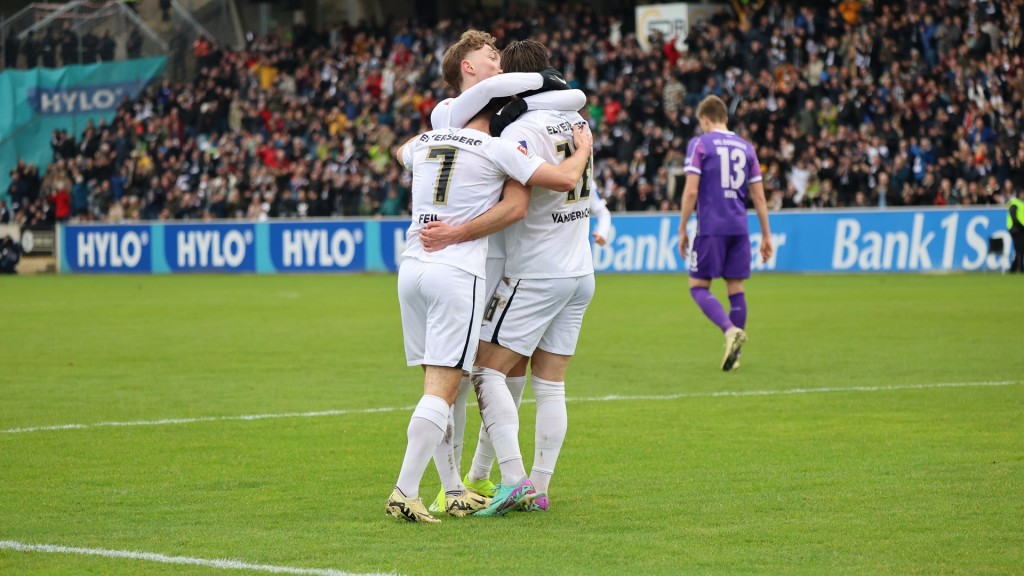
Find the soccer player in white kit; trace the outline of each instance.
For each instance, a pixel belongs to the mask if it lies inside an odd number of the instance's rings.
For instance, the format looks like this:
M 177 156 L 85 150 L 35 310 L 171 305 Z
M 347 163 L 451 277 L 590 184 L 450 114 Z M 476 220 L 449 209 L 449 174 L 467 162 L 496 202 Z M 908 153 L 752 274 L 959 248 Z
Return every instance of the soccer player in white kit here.
M 460 128 L 495 97 L 511 96 L 529 91 L 548 90 L 523 98 L 524 107 L 535 109 L 579 110 L 586 104 L 586 96 L 581 90 L 569 90 L 563 79 L 553 76 L 553 68 L 539 72 L 502 74 L 494 37 L 484 31 L 470 30 L 462 34 L 459 41 L 447 49 L 442 60 L 442 75 L 447 84 L 460 93 L 458 97 L 444 100 L 435 107 L 431 115 L 431 123 L 434 128 Z M 449 463 L 454 469 L 456 474 L 460 474 L 462 449 L 465 433 L 467 399 L 472 386 L 468 376 L 462 380 L 453 408 L 450 426 L 453 432 L 445 436 L 434 457 L 436 464 Z M 502 234 L 490 234 L 485 295 L 489 297 L 504 272 L 504 243 Z M 502 202 L 498 207 L 474 222 L 476 229 L 474 239 L 496 230 L 506 216 L 516 210 L 519 197 L 514 191 L 505 195 L 512 198 L 513 202 Z M 467 475 L 466 486 L 484 496 L 493 496 L 496 490 L 487 475 L 470 482 Z M 443 511 L 446 504 L 443 487 L 430 507 L 431 511 Z M 494 454 L 484 434 L 484 453 Z M 520 186 L 517 192 L 526 193 Z M 518 394 L 522 393 L 521 385 Z
M 479 352 L 473 375 L 485 425 L 502 471 L 502 486 L 488 510 L 500 504 L 506 493 L 539 491 L 531 506 L 547 510 L 546 492 L 564 437 L 567 424 L 563 376 L 575 351 L 583 316 L 594 292 L 593 266 L 589 240 L 590 196 L 593 183 L 589 168 L 576 188 L 565 193 L 534 187 L 526 218 L 505 230 L 506 246 L 505 274 L 485 312 Z M 575 127 L 587 124 L 577 112 L 529 111 L 502 133 L 502 138 L 515 141 L 553 163 L 569 157 L 575 152 L 570 138 Z M 537 401 L 537 449 L 531 474 L 527 478 L 518 444 L 518 417 L 515 401 L 506 384 L 506 376 L 517 363 L 533 355 L 532 385 Z M 518 70 L 540 70 L 547 66 L 547 49 L 535 40 L 509 44 L 501 60 Z M 439 236 L 446 234 L 444 226 L 436 225 Z M 429 239 L 430 229 L 423 234 Z
M 567 190 L 574 186 L 588 165 L 593 136 L 586 129 L 574 133 L 575 144 L 581 149 L 570 161 L 556 167 L 529 153 L 524 147 L 487 135 L 489 112 L 478 114 L 464 129 L 435 130 L 413 138 L 395 152 L 407 169 L 413 170 L 413 214 L 399 271 L 398 286 L 407 364 L 424 366 L 424 393 L 409 422 L 407 447 L 400 474 L 384 511 L 390 515 L 413 522 L 439 522 L 426 511 L 418 497 L 419 484 L 427 464 L 447 430 L 451 407 L 464 369 L 472 365 L 475 356 L 485 295 L 482 282 L 487 249 L 486 240 L 467 242 L 427 254 L 419 240 L 419 230 L 428 222 L 441 219 L 460 224 L 478 217 L 497 203 L 505 179 L 509 176 L 525 185 L 544 185 Z M 446 512 L 459 517 L 487 505 L 487 499 L 466 491 L 456 473 L 452 478 L 440 464 L 437 468 L 448 495 Z
M 479 438 L 470 469 L 464 480 L 467 486 L 474 486 L 489 479 L 496 455 L 485 427 L 482 423 Z M 489 236 L 490 243 L 486 268 L 487 280 L 486 287 L 488 295 L 493 295 L 504 273 L 505 261 L 505 234 L 500 232 Z M 596 190 L 592 187 L 590 197 L 591 218 L 598 219 L 591 235 L 595 243 L 602 247 L 606 244 L 611 225 L 611 215 L 604 200 Z M 524 357 L 512 368 L 506 378 L 506 383 L 518 410 L 520 406 L 526 383 L 527 366 L 531 358 Z M 560 420 L 552 420 L 538 421 L 535 437 L 535 445 L 543 445 L 541 438 L 549 436 L 544 424 L 553 423 L 559 427 Z M 535 499 L 529 509 L 546 511 L 549 504 L 546 494 Z

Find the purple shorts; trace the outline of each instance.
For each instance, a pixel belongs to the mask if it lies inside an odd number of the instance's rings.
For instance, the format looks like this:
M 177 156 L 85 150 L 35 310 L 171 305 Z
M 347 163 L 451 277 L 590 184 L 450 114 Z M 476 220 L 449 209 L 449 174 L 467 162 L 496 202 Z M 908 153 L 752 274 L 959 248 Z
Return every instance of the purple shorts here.
M 697 235 L 694 239 L 689 258 L 689 273 L 691 277 L 702 279 L 724 278 L 729 279 L 745 279 L 750 277 L 752 257 L 749 235 L 712 236 L 706 235 Z

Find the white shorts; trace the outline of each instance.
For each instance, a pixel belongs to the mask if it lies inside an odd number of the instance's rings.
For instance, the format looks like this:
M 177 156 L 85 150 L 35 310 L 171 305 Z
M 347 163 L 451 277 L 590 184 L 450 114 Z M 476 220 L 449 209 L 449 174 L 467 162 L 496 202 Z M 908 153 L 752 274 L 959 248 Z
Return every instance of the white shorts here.
M 494 294 L 499 282 L 503 279 L 504 273 L 505 257 L 495 258 L 489 258 L 486 260 L 485 275 L 486 286 L 485 295 L 488 301 Z
M 471 369 L 476 355 L 485 298 L 483 280 L 467 272 L 445 264 L 423 262 L 412 258 L 404 258 L 401 263 L 398 276 L 398 290 L 403 329 L 406 358 L 408 366 L 425 365 Z
M 486 308 L 480 338 L 528 357 L 538 348 L 550 353 L 569 356 L 574 354 L 581 328 L 584 314 L 594 294 L 595 284 L 593 273 L 585 276 L 572 278 L 536 279 L 510 279 L 501 281 Z

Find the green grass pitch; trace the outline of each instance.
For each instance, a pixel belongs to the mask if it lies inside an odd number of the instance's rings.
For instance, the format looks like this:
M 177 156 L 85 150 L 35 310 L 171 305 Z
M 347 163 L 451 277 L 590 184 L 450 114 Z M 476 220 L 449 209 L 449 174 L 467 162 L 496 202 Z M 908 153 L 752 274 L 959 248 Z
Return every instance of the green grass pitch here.
M 853 575 L 1022 574 L 1024 564 L 1024 279 L 997 275 L 883 276 L 758 275 L 748 283 L 749 337 L 739 373 L 720 372 L 722 337 L 690 300 L 684 275 L 601 276 L 568 380 L 570 429 L 553 484 L 550 513 L 445 520 L 438 526 L 407 525 L 385 516 L 382 509 L 400 467 L 410 409 L 421 395 L 421 371 L 405 367 L 394 276 L 289 276 L 34 277 L 0 279 L 0 541 L 128 551 L 360 574 L 618 574 Z M 252 572 L 73 554 L 16 551 L 0 548 L 0 574 L 247 574 Z M 528 468 L 533 454 L 533 404 L 524 404 L 520 438 Z M 235 416 L 333 411 L 350 412 L 247 420 Z M 132 421 L 140 424 L 42 430 L 38 427 Z M 421 489 L 425 499 L 436 492 L 437 478 L 431 465 Z M 156 420 L 192 418 L 201 421 L 142 425 Z M 476 440 L 467 439 L 466 467 Z M 480 421 L 471 406 L 469 429 Z

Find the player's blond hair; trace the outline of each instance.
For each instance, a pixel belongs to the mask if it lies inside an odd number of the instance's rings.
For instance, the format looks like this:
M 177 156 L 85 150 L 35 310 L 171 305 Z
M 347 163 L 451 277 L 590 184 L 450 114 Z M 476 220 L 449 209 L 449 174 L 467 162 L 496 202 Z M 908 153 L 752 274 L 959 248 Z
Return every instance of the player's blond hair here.
M 703 99 L 699 104 L 696 113 L 697 118 L 707 117 L 709 121 L 715 124 L 725 124 L 728 120 L 728 110 L 723 100 L 717 96 L 711 95 Z
M 461 92 L 462 78 L 461 63 L 469 53 L 488 45 L 496 50 L 495 43 L 496 39 L 491 34 L 476 30 L 468 30 L 462 34 L 461 39 L 447 49 L 442 60 L 442 79 L 450 86 L 457 91 Z

